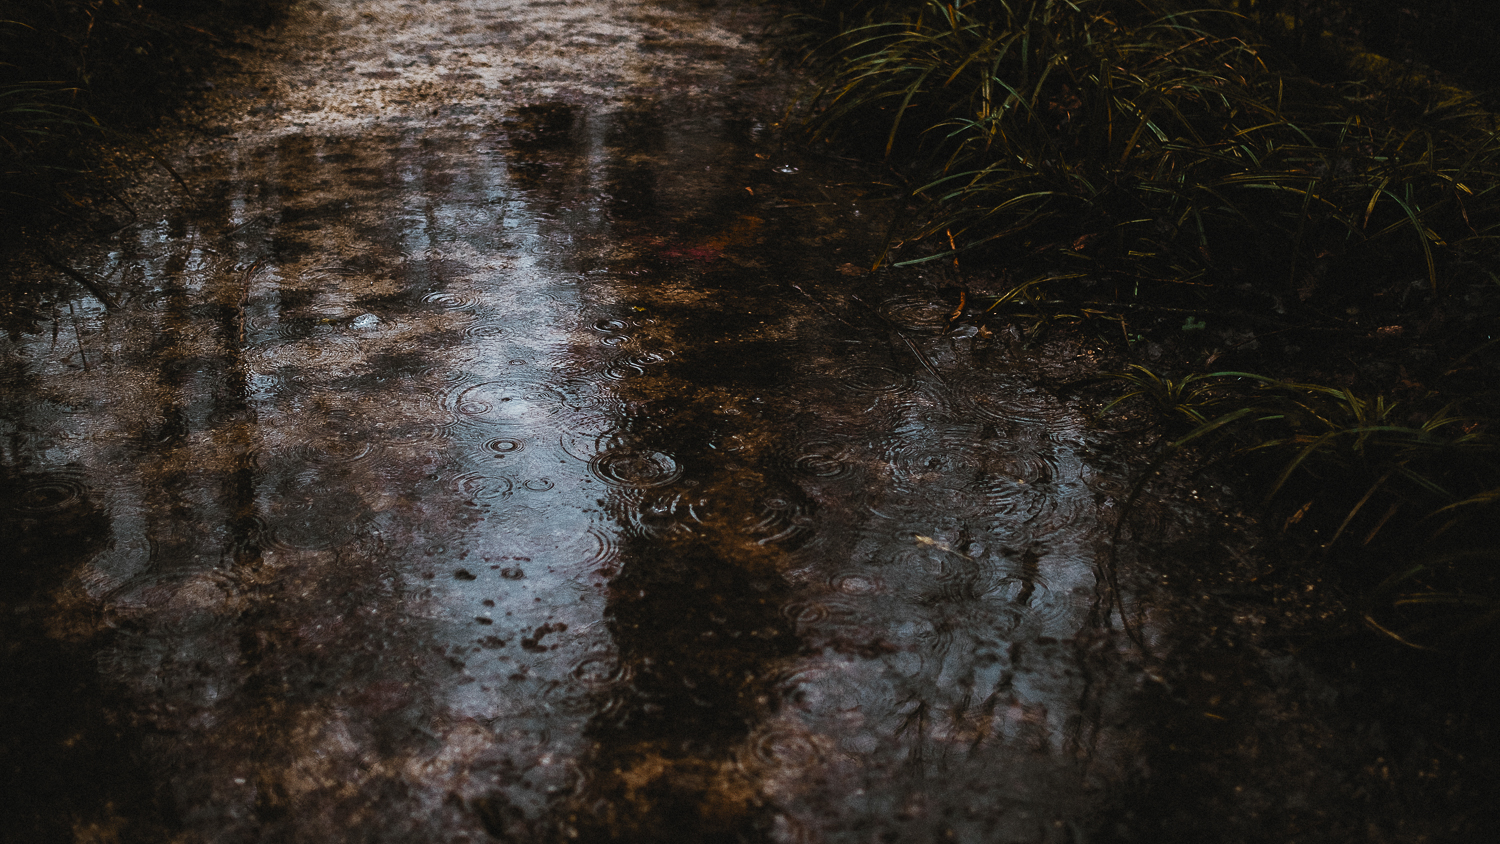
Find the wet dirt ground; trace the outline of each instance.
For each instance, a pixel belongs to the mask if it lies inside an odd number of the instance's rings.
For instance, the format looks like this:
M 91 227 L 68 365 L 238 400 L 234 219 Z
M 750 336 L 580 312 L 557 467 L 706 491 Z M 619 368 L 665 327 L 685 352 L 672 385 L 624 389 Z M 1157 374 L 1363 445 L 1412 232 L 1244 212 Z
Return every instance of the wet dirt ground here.
M 1040 386 L 1035 371 L 1091 372 L 1087 348 L 1028 350 L 949 322 L 952 303 L 922 274 L 866 273 L 893 208 L 864 189 L 870 174 L 787 147 L 776 127 L 789 89 L 758 40 L 770 13 L 672 2 L 307 2 L 242 54 L 243 70 L 212 81 L 216 100 L 165 150 L 192 191 L 143 171 L 125 227 L 62 256 L 108 292 L 109 303 L 42 266 L 33 292 L 8 305 L 0 382 L 4 588 L 6 831 L 18 841 L 331 842 L 589 841 L 964 842 L 1441 840 L 1387 806 L 1406 786 L 1380 773 L 1385 739 L 1338 715 L 1337 694 L 1295 661 L 1254 645 L 1269 610 L 1231 587 L 1257 570 L 1238 517 L 1214 512 L 1220 491 L 1197 486 L 1132 496 L 1143 469 L 1128 440 L 1091 424 L 1083 407 Z

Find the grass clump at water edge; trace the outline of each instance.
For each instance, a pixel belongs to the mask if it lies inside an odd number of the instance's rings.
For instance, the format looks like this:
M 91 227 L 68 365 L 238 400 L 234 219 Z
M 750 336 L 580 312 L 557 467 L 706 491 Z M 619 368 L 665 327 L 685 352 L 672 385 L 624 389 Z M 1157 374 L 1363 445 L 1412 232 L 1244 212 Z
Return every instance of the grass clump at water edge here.
M 139 136 L 180 103 L 194 85 L 202 85 L 209 68 L 222 59 L 219 49 L 240 26 L 269 24 L 283 4 L 278 0 L 213 0 L 204 4 L 173 0 L 0 0 L 0 216 L 5 230 L 0 249 L 17 247 L 22 229 L 59 220 L 85 220 L 93 216 L 84 197 L 99 190 L 104 150 L 113 145 L 139 145 Z
M 1500 228 L 1500 134 L 1481 102 L 1425 72 L 1373 82 L 1326 62 L 1330 55 L 1365 56 L 1358 49 L 1322 50 L 1315 76 L 1299 67 L 1285 48 L 1285 16 L 1238 14 L 1227 8 L 1196 10 L 1145 0 L 1018 0 L 862 3 L 826 0 L 802 19 L 825 82 L 807 121 L 814 136 L 888 161 L 909 187 L 911 213 L 898 223 L 879 262 L 954 265 L 964 277 L 989 276 L 988 319 L 1084 325 L 1139 352 L 1167 348 L 1164 362 L 1123 372 L 1124 398 L 1149 400 L 1178 421 L 1165 428 L 1164 445 L 1209 449 L 1253 471 L 1287 531 L 1311 537 L 1318 563 L 1340 568 L 1361 591 L 1365 623 L 1396 640 L 1424 648 L 1500 633 L 1500 593 L 1494 574 L 1500 475 L 1491 428 L 1500 408 L 1492 330 L 1497 313 L 1496 236 Z

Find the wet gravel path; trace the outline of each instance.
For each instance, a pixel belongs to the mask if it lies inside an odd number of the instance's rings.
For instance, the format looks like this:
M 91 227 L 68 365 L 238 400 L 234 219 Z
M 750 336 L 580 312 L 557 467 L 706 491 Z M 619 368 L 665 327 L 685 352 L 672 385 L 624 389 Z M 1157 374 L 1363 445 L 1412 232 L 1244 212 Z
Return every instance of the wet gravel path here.
M 1327 741 L 1338 725 L 1285 711 L 1259 658 L 1237 656 L 1260 611 L 1209 598 L 1189 610 L 1145 589 L 1173 568 L 1139 559 L 1140 542 L 1177 543 L 1233 572 L 1242 542 L 1196 495 L 1137 497 L 1129 526 L 1116 524 L 1135 478 L 1119 442 L 1029 377 L 1038 361 L 1002 338 L 953 329 L 936 279 L 862 272 L 891 208 L 862 192 L 867 176 L 784 149 L 773 126 L 786 93 L 754 39 L 768 13 L 664 2 L 310 2 L 244 54 L 241 72 L 213 82 L 217 102 L 169 151 L 193 191 L 143 181 L 139 220 L 67 259 L 117 292 L 114 312 L 83 292 L 12 311 L 4 355 L 5 534 L 18 561 L 6 570 L 10 725 L 6 769 L 28 806 L 9 827 L 45 841 L 886 841 L 1052 842 L 1132 839 L 1150 829 L 1241 831 L 1217 840 L 1271 840 L 1293 818 L 1336 806 L 1326 829 L 1349 829 L 1348 782 L 1328 782 L 1330 762 L 1303 744 Z M 1161 761 L 1249 772 L 1200 782 L 1151 770 Z M 1177 687 L 1159 672 L 1180 651 L 1196 685 Z M 1088 372 L 1087 350 L 1071 348 L 1059 367 Z M 1182 809 L 1160 809 L 1162 789 L 1193 795 Z

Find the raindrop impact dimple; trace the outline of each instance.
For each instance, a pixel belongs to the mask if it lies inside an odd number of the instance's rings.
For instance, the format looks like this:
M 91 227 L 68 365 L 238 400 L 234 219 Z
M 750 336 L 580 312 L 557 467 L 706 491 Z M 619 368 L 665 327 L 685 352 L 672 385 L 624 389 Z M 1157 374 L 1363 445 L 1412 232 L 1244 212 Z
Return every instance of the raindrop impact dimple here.
M 626 524 L 635 533 L 646 538 L 659 538 L 692 530 L 692 526 L 700 521 L 694 511 L 695 505 L 701 503 L 668 491 L 662 494 L 647 496 L 635 506 L 628 508 L 624 515 Z
M 842 446 L 836 443 L 812 443 L 804 445 L 793 461 L 793 469 L 799 474 L 815 478 L 826 479 L 842 476 L 849 473 L 850 467 Z
M 622 381 L 645 374 L 644 368 L 633 363 L 627 359 L 612 362 L 604 368 L 601 374 L 611 381 Z
M 590 460 L 590 469 L 596 477 L 611 485 L 633 488 L 647 488 L 667 485 L 682 477 L 682 469 L 672 457 L 660 452 L 623 447 L 603 451 Z
M 66 509 L 82 501 L 87 493 L 88 488 L 81 478 L 67 474 L 57 473 L 34 481 L 24 487 L 16 503 L 16 510 L 26 514 L 38 514 L 58 512 Z
M 484 444 L 484 449 L 496 457 L 502 457 L 520 452 L 524 449 L 524 441 L 514 438 L 500 437 L 488 440 Z
M 629 663 L 622 663 L 613 654 L 588 654 L 574 663 L 569 673 L 572 678 L 588 686 L 601 686 L 623 681 L 630 676 Z
M 450 484 L 451 488 L 467 499 L 468 503 L 475 504 L 484 501 L 501 498 L 509 494 L 513 488 L 512 480 L 504 477 L 487 476 L 480 473 L 468 473 L 457 476 Z
M 747 741 L 750 754 L 757 766 L 777 770 L 822 764 L 824 754 L 813 735 L 777 725 L 763 727 Z
M 790 548 L 799 544 L 811 535 L 816 525 L 809 504 L 800 498 L 772 494 L 757 501 L 758 519 L 750 529 L 750 533 L 757 537 L 758 544 L 765 545 L 777 544 Z
M 344 464 L 353 463 L 370 457 L 375 451 L 375 443 L 355 437 L 335 436 L 313 441 L 297 446 L 294 451 L 301 459 L 314 464 Z
M 423 302 L 443 310 L 458 311 L 470 310 L 478 303 L 474 297 L 447 292 L 433 292 L 422 297 Z
M 506 332 L 501 326 L 492 324 L 479 324 L 465 329 L 464 334 L 467 338 L 478 340 L 494 338 L 502 335 Z
M 896 325 L 910 330 L 926 332 L 942 331 L 948 324 L 952 306 L 928 297 L 904 295 L 891 298 L 880 306 L 881 312 Z
M 838 372 L 837 376 L 853 390 L 869 393 L 890 393 L 903 391 L 911 387 L 914 382 L 910 375 L 890 367 L 875 365 L 863 365 Z
M 873 594 L 883 591 L 883 586 L 880 580 L 875 576 L 860 572 L 838 574 L 832 578 L 831 585 L 840 592 L 853 595 L 864 595 Z
M 491 381 L 461 387 L 449 393 L 447 404 L 460 419 L 498 424 L 523 424 L 546 421 L 559 410 L 555 396 L 549 395 L 545 388 L 526 381 Z

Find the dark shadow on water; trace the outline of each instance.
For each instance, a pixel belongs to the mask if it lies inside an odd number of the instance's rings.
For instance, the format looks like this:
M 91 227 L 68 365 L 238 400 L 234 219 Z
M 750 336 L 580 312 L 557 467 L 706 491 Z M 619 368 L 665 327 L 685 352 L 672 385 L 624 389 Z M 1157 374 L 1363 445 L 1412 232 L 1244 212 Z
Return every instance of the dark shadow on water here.
M 124 715 L 119 694 L 100 679 L 93 656 L 111 637 L 60 628 L 53 604 L 61 597 L 56 592 L 80 564 L 102 548 L 109 538 L 109 518 L 95 502 L 81 474 L 62 472 L 31 473 L 7 468 L 0 472 L 0 610 L 0 795 L 0 830 L 7 840 L 21 842 L 74 842 L 92 835 L 125 842 L 158 842 L 171 835 L 168 806 L 140 759 L 143 735 Z
M 675 543 L 627 543 L 625 570 L 612 582 L 608 624 L 623 661 L 635 667 L 630 688 L 612 701 L 608 713 L 593 720 L 586 731 L 596 744 L 587 762 L 593 774 L 574 802 L 570 825 L 584 842 L 692 842 L 760 840 L 769 821 L 754 792 L 754 784 L 736 774 L 733 754 L 766 712 L 774 693 L 765 667 L 794 652 L 798 643 L 780 609 L 788 591 L 773 566 L 757 571 L 743 559 L 726 559 L 714 543 L 700 540 Z

